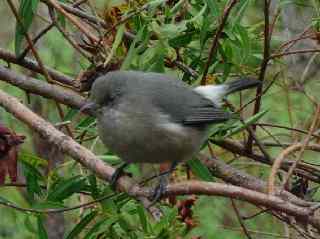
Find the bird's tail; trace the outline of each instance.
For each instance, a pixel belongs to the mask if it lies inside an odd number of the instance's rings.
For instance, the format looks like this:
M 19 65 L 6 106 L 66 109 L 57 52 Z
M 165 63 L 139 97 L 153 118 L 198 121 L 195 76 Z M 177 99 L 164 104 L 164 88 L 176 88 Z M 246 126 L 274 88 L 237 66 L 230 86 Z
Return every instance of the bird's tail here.
M 249 78 L 242 78 L 224 84 L 216 85 L 211 85 L 199 86 L 194 89 L 195 91 L 211 101 L 216 105 L 219 106 L 222 104 L 222 99 L 226 96 L 232 93 L 261 85 L 261 81 L 255 79 Z
M 255 87 L 259 87 L 257 86 L 261 85 L 261 81 L 255 79 L 249 78 L 243 78 L 236 80 L 226 83 L 227 88 L 226 89 L 225 95 L 228 95 L 233 93 L 239 91 Z

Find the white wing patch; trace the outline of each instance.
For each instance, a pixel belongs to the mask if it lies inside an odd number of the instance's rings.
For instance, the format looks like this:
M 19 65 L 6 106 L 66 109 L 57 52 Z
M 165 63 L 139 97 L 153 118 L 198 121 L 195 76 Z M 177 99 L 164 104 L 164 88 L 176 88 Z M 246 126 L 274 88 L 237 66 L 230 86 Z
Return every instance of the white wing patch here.
M 184 135 L 185 134 L 185 130 L 183 126 L 183 125 L 180 124 L 175 122 L 171 121 L 170 116 L 161 112 L 161 114 L 159 118 L 158 119 L 157 125 L 163 129 L 172 133 L 180 135 Z
M 199 86 L 195 88 L 194 87 L 194 91 L 198 93 L 204 97 L 208 99 L 216 105 L 219 106 L 223 105 L 222 104 L 222 99 L 225 95 L 227 91 L 227 85 L 207 85 L 203 86 Z

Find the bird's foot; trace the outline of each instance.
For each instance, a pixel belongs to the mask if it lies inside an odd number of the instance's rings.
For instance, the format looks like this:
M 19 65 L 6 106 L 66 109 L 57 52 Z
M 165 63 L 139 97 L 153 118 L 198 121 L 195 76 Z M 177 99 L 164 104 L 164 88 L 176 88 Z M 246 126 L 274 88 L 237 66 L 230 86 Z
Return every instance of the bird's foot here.
M 116 184 L 119 178 L 123 175 L 124 171 L 124 169 L 130 164 L 126 163 L 123 163 L 122 165 L 118 167 L 112 175 L 111 179 L 110 184 L 113 189 L 115 189 Z
M 169 170 L 168 171 L 162 172 L 159 180 L 159 184 L 155 187 L 152 197 L 152 201 L 151 205 L 152 205 L 161 199 L 161 198 L 164 194 L 166 190 L 168 184 L 169 178 L 172 172 L 174 171 L 176 167 L 178 162 L 174 161 L 171 166 Z
M 166 175 L 161 175 L 163 176 L 160 176 L 159 184 L 156 186 L 153 192 L 151 199 L 151 205 L 152 205 L 159 201 L 164 194 L 166 190 L 166 188 L 168 184 L 168 180 Z

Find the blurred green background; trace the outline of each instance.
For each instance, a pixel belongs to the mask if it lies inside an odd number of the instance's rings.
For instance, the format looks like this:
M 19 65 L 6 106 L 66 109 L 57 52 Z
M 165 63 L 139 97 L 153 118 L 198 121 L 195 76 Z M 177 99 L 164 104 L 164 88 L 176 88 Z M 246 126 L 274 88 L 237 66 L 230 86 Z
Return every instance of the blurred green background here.
M 177 60 L 177 55 L 186 64 L 199 72 L 203 71 L 212 37 L 219 22 L 219 18 L 226 1 L 209 1 L 172 1 L 175 8 L 166 7 L 154 1 L 156 6 L 133 17 L 126 27 L 137 35 L 137 42 L 131 42 L 129 50 L 123 42 L 113 54 L 111 61 L 122 60 L 122 68 L 164 72 L 176 76 L 191 84 L 199 84 L 200 77 L 194 80 L 176 68 L 167 67 L 164 63 L 166 57 Z M 243 233 L 229 199 L 215 197 L 199 196 L 192 208 L 195 226 L 190 230 L 179 219 L 177 209 L 165 203 L 161 205 L 166 214 L 161 223 L 153 222 L 139 204 L 122 194 L 90 207 L 63 213 L 64 220 L 60 218 L 55 221 L 63 230 L 63 234 L 69 238 L 226 238 L 230 239 L 247 238 Z M 25 208 L 40 208 L 72 206 L 98 198 L 111 192 L 110 187 L 97 179 L 89 172 L 67 157 L 62 157 L 64 161 L 46 171 L 48 164 L 38 153 L 37 136 L 27 127 L 0 108 L 0 120 L 13 131 L 28 136 L 19 151 L 19 182 L 26 182 L 29 187 L 1 187 L 0 197 Z M 316 71 L 311 75 L 312 67 L 318 68 L 319 57 L 308 54 L 302 59 L 284 59 L 272 61 L 268 67 L 265 84 L 269 85 L 276 76 L 275 82 L 263 97 L 261 111 L 269 110 L 258 122 L 280 125 L 308 130 L 315 108 L 309 97 L 315 98 L 318 102 L 320 86 Z M 232 13 L 224 31 L 217 58 L 213 60 L 208 73 L 212 75 L 212 83 L 221 83 L 234 76 L 249 75 L 257 75 L 263 54 L 263 1 L 241 0 L 236 8 Z M 91 64 L 76 52 L 55 28 L 43 37 L 37 46 L 41 58 L 46 65 L 74 78 Z M 2 90 L 21 99 L 25 104 L 39 112 L 52 123 L 58 123 L 65 120 L 71 120 L 75 136 L 79 136 L 89 128 L 89 136 L 96 135 L 92 120 L 63 105 L 65 118 L 61 120 L 54 101 L 32 95 L 0 81 L 0 86 Z M 7 207 L 0 207 L 0 238 L 46 238 L 45 227 L 49 216 L 18 211 Z M 285 238 L 286 227 L 282 222 L 268 214 L 262 214 L 244 222 L 254 238 Z M 213 146 L 217 157 L 239 169 L 263 179 L 268 177 L 270 167 L 245 158 L 240 158 L 228 153 L 217 146 Z M 0 1 L 0 47 L 14 53 L 15 20 L 5 1 Z M 274 12 L 278 7 L 285 9 L 294 6 L 298 14 L 310 15 L 310 19 L 299 18 L 302 26 L 312 25 L 316 30 L 319 19 L 319 3 L 315 1 L 275 1 Z M 270 49 L 274 53 L 290 33 L 294 36 L 301 28 L 292 29 L 288 22 L 293 22 L 297 17 L 283 11 L 275 25 Z M 283 143 L 290 143 L 303 139 L 303 135 L 276 128 L 268 128 L 269 134 L 258 127 L 258 136 L 264 142 L 277 143 L 274 138 Z M 123 13 L 139 4 L 132 2 L 126 5 L 125 1 L 104 1 L 90 1 L 99 16 L 110 16 L 107 11 L 117 6 Z M 119 160 L 109 153 L 99 140 L 93 139 L 82 143 L 98 155 L 104 155 L 104 160 L 118 164 Z M 39 4 L 38 13 L 29 31 L 33 36 L 46 25 L 47 11 L 44 4 Z M 255 96 L 254 92 L 246 92 L 241 95 L 234 95 L 229 99 L 236 107 L 247 102 Z M 236 201 L 237 206 L 243 216 L 249 216 L 259 211 L 256 207 L 244 202 Z M 42 76 L 36 75 L 18 66 L 10 65 L 13 70 L 44 80 Z M 185 167 L 180 166 L 174 176 L 175 182 L 185 179 Z M 318 163 L 317 154 L 307 152 L 303 161 Z M 281 151 L 282 147 L 268 147 L 268 151 L 274 158 Z M 252 115 L 252 104 L 241 113 L 246 118 Z M 245 133 L 241 132 L 232 137 L 243 142 Z M 76 36 L 76 30 L 67 23 L 67 29 Z M 71 186 L 61 192 L 63 184 Z M 113 35 L 121 34 L 121 26 Z M 182 12 L 184 3 L 189 6 Z M 39 185 L 46 186 L 48 190 L 43 190 Z M 0 64 L 7 65 L 4 61 L 0 60 Z M 137 167 L 130 168 L 134 173 Z M 312 199 L 317 199 L 317 193 Z M 82 223 L 83 227 L 76 228 Z

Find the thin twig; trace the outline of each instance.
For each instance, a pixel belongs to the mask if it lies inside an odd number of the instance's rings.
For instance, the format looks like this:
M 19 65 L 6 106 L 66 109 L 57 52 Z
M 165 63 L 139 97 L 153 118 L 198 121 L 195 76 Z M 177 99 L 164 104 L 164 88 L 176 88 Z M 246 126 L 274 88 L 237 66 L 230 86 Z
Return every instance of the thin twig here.
M 280 168 L 283 161 L 286 157 L 292 153 L 302 149 L 303 147 L 306 149 L 314 150 L 315 151 L 320 152 L 320 144 L 309 144 L 304 146 L 304 144 L 302 143 L 297 143 L 290 146 L 281 152 L 275 160 L 272 167 L 269 177 L 268 182 L 268 190 L 269 194 L 273 194 L 274 192 L 275 184 L 275 180 L 278 169 Z
M 309 131 L 298 154 L 297 158 L 291 166 L 286 176 L 285 177 L 283 184 L 283 188 L 287 184 L 294 170 L 297 166 L 301 160 L 305 150 L 309 143 L 311 139 L 311 137 L 313 133 L 316 128 L 317 124 L 319 120 L 320 112 L 320 103 L 317 107 L 315 115 Z
M 109 195 L 106 195 L 100 198 L 89 202 L 74 206 L 70 207 L 59 208 L 51 209 L 41 209 L 25 208 L 18 206 L 15 204 L 5 201 L 0 200 L 0 205 L 2 205 L 8 207 L 24 212 L 38 213 L 45 214 L 62 213 L 66 212 L 71 211 L 82 208 L 86 208 L 87 207 L 111 198 L 117 195 L 116 193 L 113 193 Z
M 201 81 L 201 85 L 205 85 L 206 83 L 206 79 L 209 68 L 212 62 L 212 60 L 215 55 L 218 48 L 220 38 L 227 21 L 228 18 L 232 8 L 233 8 L 238 1 L 239 0 L 230 0 L 224 10 L 221 19 L 221 21 L 216 32 L 209 52 L 208 59 L 204 67 L 203 75 Z
M 231 199 L 231 203 L 236 215 L 242 229 L 244 233 L 248 239 L 252 239 L 252 237 L 251 237 L 249 232 L 246 227 L 243 221 L 242 216 L 241 216 L 239 211 L 235 203 L 234 199 Z
M 45 35 L 53 26 L 52 22 L 51 24 L 50 24 L 41 31 L 38 34 L 33 40 L 33 41 L 34 46 L 37 42 L 37 41 L 41 39 L 41 37 Z M 28 53 L 31 48 L 30 49 L 30 45 L 28 45 L 24 51 L 20 54 L 19 59 L 20 60 L 24 58 Z
M 296 54 L 309 53 L 319 53 L 320 51 L 320 49 L 303 49 L 301 50 L 297 50 L 285 52 L 272 54 L 269 58 L 269 60 L 282 57 L 285 56 Z
M 264 0 L 264 49 L 263 58 L 260 69 L 258 80 L 262 82 L 264 81 L 267 68 L 269 60 L 270 50 L 270 40 L 271 42 L 270 31 L 269 19 L 270 11 L 270 4 L 271 0 Z M 255 102 L 253 113 L 253 115 L 257 114 L 258 113 L 260 109 L 262 96 L 263 84 L 259 85 L 261 86 L 258 86 L 256 94 L 257 98 Z M 252 135 L 249 135 L 248 141 L 246 146 L 248 151 L 252 151 L 252 147 L 253 139 Z M 255 126 L 253 126 L 251 130 L 255 131 Z
M 129 12 L 116 23 L 109 28 L 106 32 L 105 35 L 107 35 L 112 31 L 116 29 L 116 27 L 125 23 L 131 19 L 135 16 L 142 12 L 146 10 L 150 7 L 150 2 L 147 3 L 135 10 L 133 10 Z M 167 2 L 169 0 L 163 0 L 163 3 Z
M 273 124 L 269 123 L 255 123 L 255 125 L 260 126 L 265 126 L 269 127 L 285 129 L 287 130 L 294 131 L 304 134 L 308 134 L 308 131 L 296 128 L 280 125 Z M 318 134 L 316 134 L 312 133 L 311 135 L 316 138 L 319 139 L 320 139 L 320 135 Z
M 13 0 L 7 0 L 8 4 L 9 4 L 10 8 L 14 15 L 18 23 L 19 24 L 20 24 L 23 29 L 23 33 L 33 54 L 40 67 L 42 70 L 45 77 L 49 84 L 50 83 L 54 83 L 54 82 L 46 69 L 34 45 L 33 44 L 32 40 L 28 33 L 24 27 L 23 23 L 12 1 Z M 63 118 L 63 111 L 61 107 L 58 102 L 55 101 L 56 107 L 58 108 L 58 112 L 61 118 L 62 120 Z M 72 136 L 72 132 L 69 125 L 66 125 L 65 127 L 70 136 Z
M 91 62 L 91 56 L 89 55 L 81 49 L 75 41 L 69 37 L 67 33 L 59 24 L 55 15 L 54 11 L 52 7 L 48 6 L 49 10 L 49 14 L 54 25 L 68 42 L 72 45 L 71 46 L 85 58 L 90 62 Z
M 72 15 L 65 11 L 56 0 L 46 0 L 44 1 L 52 6 L 63 15 L 73 24 L 86 36 L 94 43 L 99 43 L 100 40 L 86 28 Z

